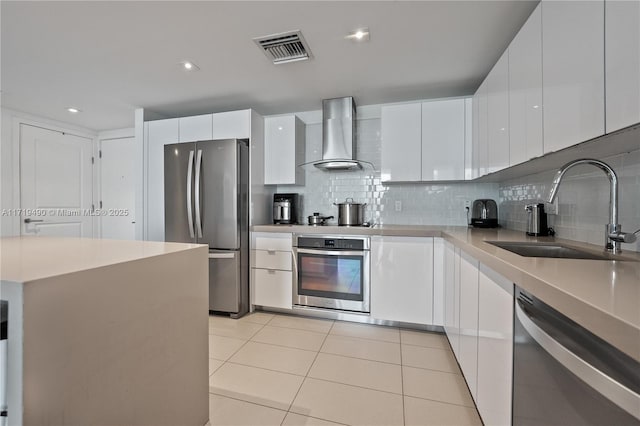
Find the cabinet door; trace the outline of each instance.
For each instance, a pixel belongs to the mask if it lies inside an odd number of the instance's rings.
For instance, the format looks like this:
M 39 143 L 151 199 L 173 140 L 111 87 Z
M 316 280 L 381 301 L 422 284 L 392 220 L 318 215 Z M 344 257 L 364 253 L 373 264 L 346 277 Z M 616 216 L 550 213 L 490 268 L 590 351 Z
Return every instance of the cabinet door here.
M 444 240 L 441 238 L 434 238 L 433 243 L 433 313 L 433 325 L 444 326 L 444 266 L 445 258 Z
M 422 170 L 421 177 L 423 181 L 454 180 L 464 180 L 464 168 L 465 114 L 465 99 L 453 99 L 451 100 L 422 102 Z
M 509 46 L 509 139 L 510 165 L 518 164 L 543 154 L 542 125 L 542 36 L 541 5 L 539 4 Z
M 304 170 L 297 166 L 304 162 L 305 137 L 304 132 L 304 123 L 294 115 L 275 117 L 268 117 L 264 119 L 265 137 L 265 184 L 290 184 L 299 185 L 304 184 Z
M 212 115 L 212 139 L 246 139 L 250 138 L 251 130 L 251 110 L 241 110 L 239 111 L 234 111 L 218 113 Z
M 179 138 L 179 119 L 172 119 L 152 121 L 147 123 L 148 164 L 147 183 L 146 229 L 146 239 L 153 241 L 164 241 L 164 145 L 178 142 Z
M 460 302 L 459 321 L 460 327 L 459 350 L 458 360 L 465 378 L 469 387 L 472 396 L 477 402 L 477 373 L 478 369 L 477 360 L 478 336 L 478 281 L 479 265 L 478 261 L 461 251 L 460 260 Z
M 631 1 L 607 0 L 605 4 L 605 32 L 606 100 L 606 132 L 608 133 L 640 122 L 640 1 Z
M 381 181 L 421 181 L 421 124 L 422 116 L 420 103 L 382 106 L 381 113 Z
M 478 136 L 477 149 L 478 153 L 477 160 L 478 177 L 482 176 L 489 173 L 488 166 L 488 145 L 489 141 L 488 136 L 488 104 L 487 79 L 485 79 L 476 92 L 478 97 Z
M 464 180 L 470 180 L 474 178 L 473 171 L 473 149 L 474 127 L 474 120 L 473 116 L 474 112 L 473 98 L 465 98 L 465 120 L 464 159 Z
M 479 127 L 479 121 L 480 115 L 479 111 L 480 97 L 480 92 L 479 90 L 473 95 L 472 106 L 473 110 L 472 115 L 472 139 L 471 141 L 472 145 L 471 152 L 472 158 L 471 162 L 472 174 L 472 180 L 480 176 L 479 167 L 479 138 L 480 134 Z
M 205 115 L 186 117 L 179 118 L 179 142 L 191 142 L 207 140 L 212 140 L 212 115 L 210 114 Z
M 371 252 L 371 316 L 376 319 L 406 322 L 420 324 L 432 324 L 433 318 L 432 312 L 433 300 L 433 238 L 376 237 L 372 239 Z
M 603 64 L 604 52 L 604 0 L 594 1 L 542 1 L 543 92 L 544 153 L 553 152 L 604 134 L 604 68 Z
M 446 334 L 456 358 L 459 358 L 459 264 L 459 251 L 450 242 L 445 242 L 444 284 L 445 298 L 444 326 Z
M 490 173 L 498 171 L 509 166 L 509 67 L 508 60 L 509 50 L 504 52 L 487 77 L 488 133 L 488 172 Z
M 511 425 L 513 342 L 513 283 L 485 266 L 480 264 L 479 285 L 478 316 L 478 343 L 477 406 L 484 423 L 488 425 Z
M 292 309 L 292 288 L 293 284 L 292 277 L 292 272 L 287 271 L 260 269 L 252 268 L 252 303 L 255 305 L 285 309 Z

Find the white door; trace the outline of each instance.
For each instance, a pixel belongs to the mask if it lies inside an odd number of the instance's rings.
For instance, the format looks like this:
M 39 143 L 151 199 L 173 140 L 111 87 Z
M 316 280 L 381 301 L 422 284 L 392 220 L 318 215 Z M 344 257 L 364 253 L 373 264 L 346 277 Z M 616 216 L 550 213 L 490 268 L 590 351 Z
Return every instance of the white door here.
M 93 237 L 92 196 L 92 139 L 22 124 L 20 128 L 20 146 L 21 220 L 21 235 L 57 236 L 62 237 Z
M 134 161 L 135 153 L 134 137 L 105 140 L 101 141 L 100 178 L 101 196 L 99 204 L 101 212 L 107 213 L 100 216 L 101 238 L 128 240 L 135 240 L 135 219 Z

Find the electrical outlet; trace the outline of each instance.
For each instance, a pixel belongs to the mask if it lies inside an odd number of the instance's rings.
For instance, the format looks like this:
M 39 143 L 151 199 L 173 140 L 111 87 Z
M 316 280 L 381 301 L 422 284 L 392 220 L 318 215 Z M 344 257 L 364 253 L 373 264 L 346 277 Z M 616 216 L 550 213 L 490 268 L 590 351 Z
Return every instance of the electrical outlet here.
M 402 201 L 395 201 L 395 211 L 397 212 L 401 212 L 402 210 Z
M 464 200 L 464 207 L 466 208 L 470 208 L 471 204 L 471 201 L 469 200 Z
M 558 197 L 556 197 L 553 203 L 545 203 L 545 207 L 546 211 L 547 214 L 556 215 L 558 214 Z

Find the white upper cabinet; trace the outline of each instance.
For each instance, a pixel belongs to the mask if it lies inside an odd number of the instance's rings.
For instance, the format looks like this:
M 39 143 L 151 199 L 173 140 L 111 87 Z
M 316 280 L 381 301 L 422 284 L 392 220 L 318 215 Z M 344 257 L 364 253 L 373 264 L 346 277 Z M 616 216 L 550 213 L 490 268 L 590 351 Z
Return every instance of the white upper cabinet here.
M 421 103 L 409 103 L 411 104 L 383 105 L 381 109 L 381 181 L 421 181 L 421 163 L 422 157 L 421 153 L 422 137 L 421 122 L 422 118 Z
M 371 244 L 371 317 L 377 319 L 430 325 L 433 321 L 433 259 L 434 249 L 433 238 L 401 237 L 372 237 Z
M 218 113 L 212 115 L 212 139 L 248 139 L 251 135 L 251 110 L 241 110 L 237 111 L 233 111 Z
M 605 29 L 606 99 L 606 132 L 608 133 L 640 122 L 640 2 L 632 1 L 606 0 L 605 5 Z
M 541 3 L 536 8 L 509 46 L 509 145 L 510 165 L 518 164 L 539 156 L 543 155 L 543 136 L 542 113 L 543 109 L 542 96 L 542 24 Z
M 487 77 L 488 133 L 488 168 L 487 172 L 491 173 L 500 170 L 509 166 L 509 58 L 509 50 L 506 50 L 491 71 Z
M 474 147 L 473 143 L 474 131 L 475 133 L 473 115 L 475 111 L 475 107 L 473 104 L 473 98 L 465 98 L 465 120 L 464 157 L 464 180 L 470 180 L 474 178 L 473 165 L 473 151 Z
M 192 116 L 179 118 L 179 142 L 190 142 L 207 140 L 211 140 L 213 135 L 212 132 L 212 117 L 211 113 L 206 115 Z
M 604 134 L 604 28 L 604 0 L 594 1 L 542 1 L 543 98 L 544 102 L 543 114 L 544 126 L 544 153 L 559 150 Z
M 297 166 L 304 163 L 305 145 L 305 124 L 293 114 L 288 116 L 268 117 L 264 118 L 265 138 L 265 169 L 264 174 L 265 184 L 283 184 L 304 185 L 304 170 Z
M 421 177 L 423 181 L 452 180 L 465 180 L 465 99 L 453 99 L 449 100 L 422 102 L 422 170 Z
M 478 106 L 477 109 L 477 114 L 473 117 L 477 117 L 478 125 L 477 143 L 475 140 L 473 145 L 477 147 L 477 157 L 475 154 L 473 158 L 477 158 L 477 163 L 474 167 L 477 172 L 477 177 L 479 177 L 489 173 L 488 166 L 488 146 L 489 142 L 488 135 L 488 107 L 487 84 L 487 78 L 479 87 L 476 93 Z

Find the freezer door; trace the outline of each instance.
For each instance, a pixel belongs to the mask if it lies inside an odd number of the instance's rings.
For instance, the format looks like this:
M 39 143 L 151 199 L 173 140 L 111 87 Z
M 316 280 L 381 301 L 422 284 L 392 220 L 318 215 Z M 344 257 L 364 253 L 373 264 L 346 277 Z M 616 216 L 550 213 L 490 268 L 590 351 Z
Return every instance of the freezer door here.
M 165 242 L 183 242 L 192 243 L 196 242 L 194 224 L 194 203 L 194 184 L 193 179 L 195 164 L 196 147 L 194 143 L 164 145 L 164 179 L 165 201 Z
M 210 248 L 234 250 L 240 248 L 240 224 L 241 218 L 239 213 L 240 167 L 240 149 L 238 140 L 221 140 L 215 141 L 197 142 L 196 151 L 196 197 L 196 231 L 199 243 L 208 244 Z
M 241 273 L 241 258 L 239 249 L 232 251 L 210 251 L 209 256 L 209 310 L 222 312 L 237 313 L 239 310 L 240 296 L 240 288 L 242 280 Z

